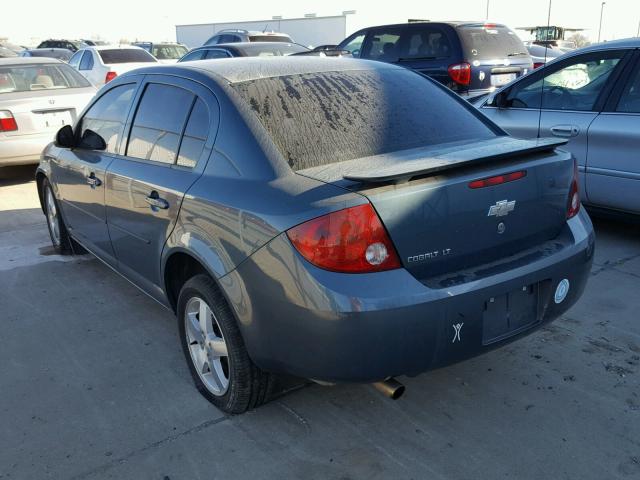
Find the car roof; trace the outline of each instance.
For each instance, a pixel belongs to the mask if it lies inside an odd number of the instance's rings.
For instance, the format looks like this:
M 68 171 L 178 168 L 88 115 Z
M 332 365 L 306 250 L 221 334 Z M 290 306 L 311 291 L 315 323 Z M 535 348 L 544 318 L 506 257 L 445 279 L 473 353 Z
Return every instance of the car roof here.
M 302 56 L 298 57 L 240 57 L 224 59 L 201 60 L 189 62 L 181 62 L 177 66 L 151 67 L 143 70 L 150 73 L 171 73 L 177 68 L 187 68 L 207 72 L 210 76 L 218 81 L 223 80 L 229 83 L 236 83 L 266 78 L 312 73 L 364 70 L 384 70 L 393 69 L 406 72 L 405 68 L 387 63 L 358 59 L 325 57 L 313 57 Z
M 85 48 L 90 49 L 91 49 L 99 51 L 100 50 L 126 49 L 145 50 L 140 47 L 133 45 L 97 45 L 95 46 L 89 46 Z
M 640 48 L 640 38 L 636 37 L 628 38 L 604 42 L 603 43 L 595 44 L 575 50 L 570 53 L 579 52 L 577 51 L 583 52 L 596 51 L 604 49 L 621 48 Z
M 209 49 L 221 47 L 224 48 L 240 48 L 248 46 L 257 46 L 255 47 L 263 46 L 267 46 L 271 47 L 281 45 L 300 45 L 293 42 L 278 42 L 263 41 L 259 42 L 238 42 L 224 43 L 209 45 L 198 47 L 192 50 Z
M 19 57 L 0 58 L 0 66 L 22 65 L 27 64 L 35 64 L 52 63 L 57 64 L 62 63 L 58 59 L 46 57 L 21 57 L 17 56 Z
M 488 24 L 493 25 L 497 27 L 505 27 L 505 25 L 500 23 L 483 21 L 442 21 L 434 22 L 425 20 L 425 21 L 410 22 L 402 23 L 391 24 L 387 24 L 372 26 L 360 29 L 359 31 L 381 28 L 389 28 L 413 26 L 428 25 L 446 25 L 454 27 L 474 26 Z

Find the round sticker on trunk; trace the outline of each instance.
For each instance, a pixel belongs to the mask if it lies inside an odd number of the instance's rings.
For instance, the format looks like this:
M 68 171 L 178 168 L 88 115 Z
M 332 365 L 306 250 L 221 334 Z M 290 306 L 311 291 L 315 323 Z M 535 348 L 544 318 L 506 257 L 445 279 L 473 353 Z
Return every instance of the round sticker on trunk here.
M 555 303 L 558 304 L 565 300 L 569 290 L 570 284 L 568 279 L 562 279 L 559 283 L 556 289 L 554 299 Z

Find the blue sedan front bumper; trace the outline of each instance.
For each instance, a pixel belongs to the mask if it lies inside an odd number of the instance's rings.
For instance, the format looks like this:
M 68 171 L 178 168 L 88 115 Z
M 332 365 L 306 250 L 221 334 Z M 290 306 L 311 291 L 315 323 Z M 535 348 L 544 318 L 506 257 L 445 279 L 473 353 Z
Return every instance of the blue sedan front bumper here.
M 537 256 L 529 253 L 451 276 L 464 280 L 447 285 L 447 278 L 419 281 L 404 269 L 368 274 L 340 274 L 316 268 L 303 259 L 291 245 L 285 234 L 281 234 L 241 264 L 238 268 L 221 279 L 220 283 L 236 315 L 251 358 L 257 365 L 266 370 L 331 382 L 369 382 L 404 374 L 413 375 L 475 356 L 529 333 L 560 316 L 580 298 L 588 279 L 593 258 L 595 237 L 589 216 L 582 210 L 578 216 L 568 220 L 560 239 L 540 248 Z M 523 290 L 536 299 L 522 300 L 531 304 L 530 321 L 523 321 L 510 306 L 502 312 L 497 304 L 508 295 L 516 296 Z M 559 283 L 566 278 L 570 288 L 559 304 L 554 298 Z M 496 336 L 496 322 L 516 322 L 513 327 Z

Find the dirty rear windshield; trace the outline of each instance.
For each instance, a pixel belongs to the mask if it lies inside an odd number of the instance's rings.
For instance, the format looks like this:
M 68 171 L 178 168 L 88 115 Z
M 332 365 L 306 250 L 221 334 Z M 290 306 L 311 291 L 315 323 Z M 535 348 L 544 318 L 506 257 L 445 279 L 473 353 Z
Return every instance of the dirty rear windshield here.
M 465 56 L 469 61 L 474 60 L 501 59 L 511 57 L 526 57 L 528 53 L 526 48 L 515 32 L 504 26 L 484 25 L 480 24 L 476 26 L 464 26 L 458 28 L 465 52 Z
M 249 40 L 252 42 L 284 42 L 288 43 L 292 42 L 291 38 L 287 36 L 273 35 L 253 35 L 255 36 L 250 36 Z
M 155 58 L 148 52 L 142 49 L 127 48 L 125 49 L 113 49 L 97 50 L 104 64 L 136 63 L 141 62 L 156 62 Z
M 235 89 L 254 111 L 283 156 L 295 171 L 367 156 L 376 155 L 423 146 L 470 139 L 486 139 L 497 135 L 473 114 L 468 108 L 424 77 L 408 70 L 388 69 L 317 73 L 265 78 L 233 84 Z

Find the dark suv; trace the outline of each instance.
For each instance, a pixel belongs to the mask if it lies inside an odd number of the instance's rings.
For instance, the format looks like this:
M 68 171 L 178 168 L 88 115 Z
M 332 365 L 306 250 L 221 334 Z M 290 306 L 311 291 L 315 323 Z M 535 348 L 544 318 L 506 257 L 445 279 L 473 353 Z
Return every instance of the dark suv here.
M 356 32 L 341 42 L 338 48 L 349 51 L 355 57 L 377 60 L 396 64 L 419 71 L 433 78 L 462 96 L 474 96 L 489 92 L 526 73 L 533 68 L 532 60 L 524 44 L 514 32 L 505 25 L 479 22 L 416 22 L 412 23 L 369 27 Z
M 51 40 L 46 40 L 40 43 L 37 48 L 60 48 L 70 50 L 71 52 L 75 52 L 82 48 L 86 47 L 89 45 L 82 41 L 68 40 L 61 39 L 59 40 L 53 39 L 49 39 Z
M 242 29 L 226 29 L 219 31 L 205 42 L 203 46 L 215 45 L 225 43 L 250 42 L 279 42 L 294 43 L 289 35 L 282 33 L 272 32 L 250 31 Z

